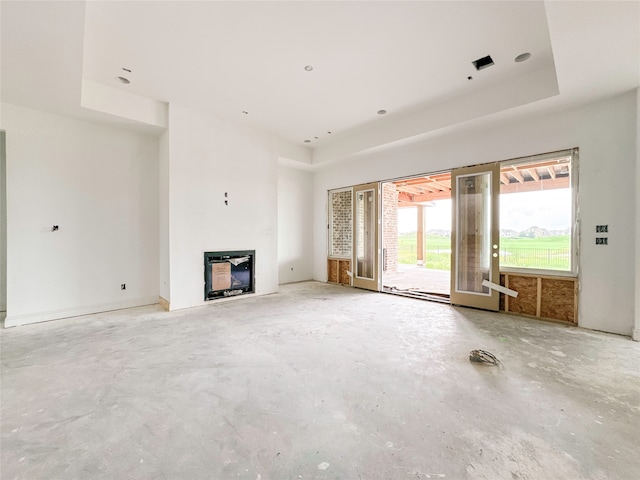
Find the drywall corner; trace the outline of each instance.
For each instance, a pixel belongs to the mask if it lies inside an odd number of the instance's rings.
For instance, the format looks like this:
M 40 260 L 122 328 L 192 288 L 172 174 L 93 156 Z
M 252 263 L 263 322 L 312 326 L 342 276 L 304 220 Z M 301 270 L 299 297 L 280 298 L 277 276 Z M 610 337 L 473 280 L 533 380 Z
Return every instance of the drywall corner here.
M 291 283 L 300 281 L 311 280 L 313 276 L 313 176 L 311 172 L 285 166 L 281 164 L 278 167 L 278 280 L 279 284 Z
M 6 186 L 6 132 L 0 129 L 0 312 L 6 312 L 7 294 L 7 233 Z
M 636 137 L 635 152 L 636 156 L 635 161 L 635 299 L 634 328 L 632 334 L 633 340 L 640 341 L 640 188 L 638 187 L 640 184 L 640 87 L 636 91 Z

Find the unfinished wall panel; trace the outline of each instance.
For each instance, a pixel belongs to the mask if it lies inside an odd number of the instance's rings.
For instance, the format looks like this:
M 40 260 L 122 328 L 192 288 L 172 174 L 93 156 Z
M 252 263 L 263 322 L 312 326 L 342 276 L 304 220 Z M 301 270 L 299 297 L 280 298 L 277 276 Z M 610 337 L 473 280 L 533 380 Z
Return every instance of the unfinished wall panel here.
M 500 278 L 500 284 L 518 292 L 518 297 L 508 297 L 501 293 L 499 310 L 507 312 L 533 316 L 546 319 L 577 323 L 578 287 L 578 279 L 574 277 L 568 277 L 512 273 L 502 272 Z
M 339 261 L 338 259 L 328 259 L 327 264 L 328 277 L 327 281 L 330 283 L 339 283 L 338 265 Z
M 536 315 L 537 311 L 537 278 L 514 276 L 508 275 L 509 284 L 508 288 L 512 289 L 518 292 L 518 297 L 513 297 L 509 298 L 509 312 L 531 315 Z
M 339 283 L 345 285 L 351 285 L 351 278 L 349 274 L 351 270 L 351 261 L 342 259 L 339 262 Z
M 567 280 L 561 279 L 551 279 L 542 278 L 541 299 L 541 304 L 540 317 L 576 322 L 576 318 L 574 309 L 575 305 L 574 298 L 575 283 L 572 278 Z
M 329 258 L 327 262 L 327 268 L 328 276 L 327 281 L 330 283 L 336 283 L 344 285 L 351 285 L 351 278 L 349 274 L 351 270 L 351 261 L 347 259 L 335 258 Z

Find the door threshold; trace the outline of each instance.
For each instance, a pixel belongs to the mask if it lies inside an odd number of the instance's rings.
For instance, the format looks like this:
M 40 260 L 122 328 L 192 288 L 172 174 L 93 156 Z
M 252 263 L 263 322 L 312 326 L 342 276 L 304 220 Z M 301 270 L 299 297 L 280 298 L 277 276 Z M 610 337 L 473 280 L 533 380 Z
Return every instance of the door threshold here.
M 383 286 L 383 293 L 387 293 L 407 297 L 420 299 L 437 302 L 441 303 L 450 304 L 450 296 L 446 294 L 432 293 L 419 290 L 415 289 L 400 289 L 393 287 Z

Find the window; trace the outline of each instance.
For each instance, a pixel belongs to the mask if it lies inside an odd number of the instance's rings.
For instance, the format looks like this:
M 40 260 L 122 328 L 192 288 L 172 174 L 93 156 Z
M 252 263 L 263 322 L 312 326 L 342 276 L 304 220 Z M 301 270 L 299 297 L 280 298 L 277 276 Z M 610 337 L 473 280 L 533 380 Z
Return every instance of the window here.
M 576 273 L 575 236 L 575 185 L 573 172 L 577 164 L 577 149 L 507 161 L 500 164 L 500 270 L 554 271 L 568 273 Z

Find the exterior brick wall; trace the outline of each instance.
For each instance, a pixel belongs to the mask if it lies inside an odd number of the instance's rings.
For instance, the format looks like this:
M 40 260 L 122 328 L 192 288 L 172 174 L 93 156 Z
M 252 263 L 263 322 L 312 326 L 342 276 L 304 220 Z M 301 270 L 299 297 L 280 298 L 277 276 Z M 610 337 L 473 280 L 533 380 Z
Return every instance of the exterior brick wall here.
M 332 228 L 331 233 L 332 235 L 329 256 L 351 257 L 352 249 L 352 191 L 348 191 L 330 192 L 331 206 L 331 222 Z
M 382 188 L 383 230 L 382 234 L 383 244 L 383 270 L 389 273 L 396 272 L 398 264 L 398 193 L 395 184 L 391 183 L 383 183 Z
M 351 257 L 353 240 L 352 219 L 353 212 L 351 191 L 330 192 L 331 212 L 331 242 L 329 256 Z M 396 272 L 398 264 L 398 218 L 397 214 L 398 204 L 398 193 L 393 183 L 386 183 L 382 185 L 383 230 L 382 235 L 384 252 L 383 259 L 383 269 L 387 272 Z

